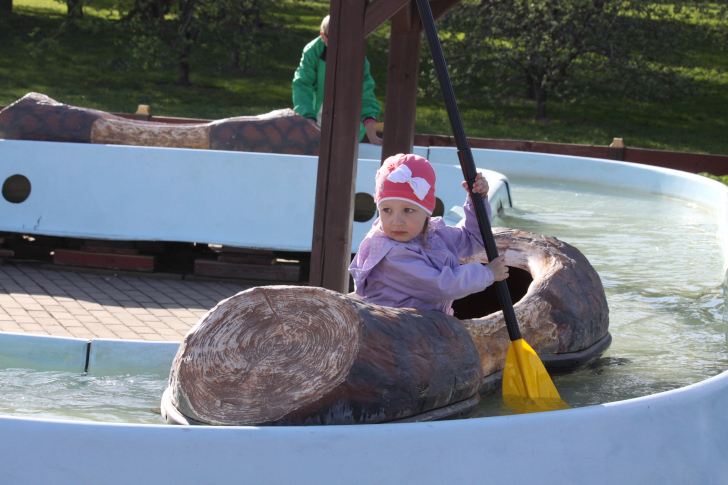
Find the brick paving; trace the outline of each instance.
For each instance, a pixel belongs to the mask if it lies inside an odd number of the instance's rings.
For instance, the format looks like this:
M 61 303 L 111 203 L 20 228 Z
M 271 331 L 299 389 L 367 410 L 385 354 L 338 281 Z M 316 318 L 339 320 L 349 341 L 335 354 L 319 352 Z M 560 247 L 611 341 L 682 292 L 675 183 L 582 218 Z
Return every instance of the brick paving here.
M 18 263 L 0 265 L 0 331 L 82 338 L 100 338 L 160 341 L 181 341 L 185 334 L 206 312 L 220 301 L 250 287 L 234 283 L 191 281 L 180 279 L 122 275 L 110 273 L 66 271 L 33 264 Z

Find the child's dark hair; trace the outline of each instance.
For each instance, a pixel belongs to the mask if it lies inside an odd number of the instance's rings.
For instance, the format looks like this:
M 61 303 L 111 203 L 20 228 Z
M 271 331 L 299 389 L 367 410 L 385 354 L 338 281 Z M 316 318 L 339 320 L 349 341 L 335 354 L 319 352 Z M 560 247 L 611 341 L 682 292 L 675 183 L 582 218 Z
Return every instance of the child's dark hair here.
M 430 249 L 426 242 L 426 238 L 429 226 L 430 221 L 430 217 L 427 217 L 423 229 L 421 233 L 423 242 L 423 245 L 425 249 Z

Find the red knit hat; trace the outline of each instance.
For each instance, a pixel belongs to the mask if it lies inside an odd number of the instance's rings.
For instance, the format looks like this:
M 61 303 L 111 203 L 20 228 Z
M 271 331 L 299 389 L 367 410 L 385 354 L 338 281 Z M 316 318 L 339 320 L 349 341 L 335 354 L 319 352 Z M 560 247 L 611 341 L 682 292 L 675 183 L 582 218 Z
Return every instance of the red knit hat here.
M 435 172 L 429 161 L 422 157 L 412 154 L 397 154 L 386 159 L 376 174 L 376 182 L 375 203 L 379 204 L 382 200 L 393 199 L 404 200 L 415 204 L 422 208 L 431 216 L 436 204 L 435 191 L 435 183 L 436 179 Z

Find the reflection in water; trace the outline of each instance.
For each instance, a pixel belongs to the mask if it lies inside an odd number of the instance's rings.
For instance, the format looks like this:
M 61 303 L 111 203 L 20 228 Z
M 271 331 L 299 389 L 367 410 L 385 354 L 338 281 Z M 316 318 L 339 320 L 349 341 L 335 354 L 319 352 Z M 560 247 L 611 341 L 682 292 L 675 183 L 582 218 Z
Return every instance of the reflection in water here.
M 8 368 L 0 371 L 0 414 L 37 418 L 82 420 L 104 422 L 125 422 L 155 424 L 164 424 L 159 408 L 161 397 L 167 383 L 166 377 L 156 374 L 138 375 L 97 376 L 61 371 L 37 371 L 28 369 Z

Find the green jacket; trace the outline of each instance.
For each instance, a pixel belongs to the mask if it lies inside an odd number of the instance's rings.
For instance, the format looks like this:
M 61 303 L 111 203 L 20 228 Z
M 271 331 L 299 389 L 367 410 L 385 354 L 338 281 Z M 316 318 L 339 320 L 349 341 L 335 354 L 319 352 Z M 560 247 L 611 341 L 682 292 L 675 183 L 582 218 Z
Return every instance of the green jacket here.
M 295 73 L 292 84 L 293 110 L 303 117 L 316 119 L 320 124 L 319 114 L 323 101 L 326 60 L 326 46 L 320 36 L 308 44 L 304 48 L 300 64 Z M 361 120 L 368 118 L 376 119 L 380 113 L 381 107 L 374 94 L 375 83 L 370 73 L 370 62 L 365 58 L 363 91 Z M 360 141 L 364 138 L 365 133 L 364 126 L 360 122 Z

